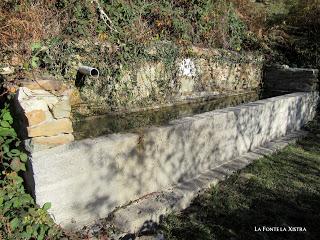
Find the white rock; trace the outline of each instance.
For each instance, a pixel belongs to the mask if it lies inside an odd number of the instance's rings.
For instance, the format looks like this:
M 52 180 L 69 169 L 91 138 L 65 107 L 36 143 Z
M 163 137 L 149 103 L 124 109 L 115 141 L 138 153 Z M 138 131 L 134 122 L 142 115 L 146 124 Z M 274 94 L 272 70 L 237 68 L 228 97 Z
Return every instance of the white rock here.
M 179 75 L 182 76 L 192 77 L 196 75 L 196 68 L 194 63 L 190 58 L 186 58 L 188 59 L 184 59 L 180 64 L 179 69 Z
M 20 102 L 24 100 L 29 99 L 32 97 L 32 94 L 31 90 L 25 87 L 20 87 L 17 92 L 15 96 L 15 100 Z
M 29 100 L 19 101 L 20 105 L 26 114 L 27 113 L 36 110 L 49 111 L 48 107 L 45 101 L 41 100 L 27 99 Z
M 18 114 L 25 114 L 36 110 L 40 110 L 46 113 L 46 119 L 49 120 L 53 119 L 53 118 L 49 110 L 48 106 L 46 102 L 42 100 L 35 99 L 30 89 L 24 87 L 20 87 L 17 92 L 15 96 L 14 102 Z
M 3 67 L 2 69 L 1 67 L 0 74 L 5 75 L 9 75 L 14 73 L 15 69 L 12 67 Z

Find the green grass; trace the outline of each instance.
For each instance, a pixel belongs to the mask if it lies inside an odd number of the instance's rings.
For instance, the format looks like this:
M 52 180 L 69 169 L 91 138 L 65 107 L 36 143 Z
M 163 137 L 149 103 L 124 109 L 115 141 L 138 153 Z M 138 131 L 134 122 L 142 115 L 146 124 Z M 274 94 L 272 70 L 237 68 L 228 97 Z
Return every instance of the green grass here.
M 164 219 L 160 227 L 167 239 L 193 239 L 209 240 L 218 239 L 296 239 L 320 239 L 320 130 L 320 117 L 317 121 L 312 122 L 308 127 L 310 134 L 296 144 L 289 146 L 283 150 L 271 156 L 258 160 L 225 181 L 210 189 L 196 199 L 190 207 L 181 213 L 171 214 Z M 255 232 L 254 227 L 261 227 L 288 226 L 305 227 L 308 232 Z

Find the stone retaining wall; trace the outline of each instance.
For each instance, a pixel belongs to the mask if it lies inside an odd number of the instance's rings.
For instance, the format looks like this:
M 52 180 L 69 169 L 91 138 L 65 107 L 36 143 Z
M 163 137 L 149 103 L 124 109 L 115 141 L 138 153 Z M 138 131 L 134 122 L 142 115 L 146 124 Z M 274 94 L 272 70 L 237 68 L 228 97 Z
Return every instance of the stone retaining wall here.
M 283 136 L 292 131 L 299 129 L 314 117 L 316 107 L 319 97 L 318 93 L 310 92 L 308 93 L 295 93 L 254 102 L 246 104 L 205 113 L 173 121 L 167 126 L 151 128 L 138 134 L 115 134 L 92 139 L 86 139 L 54 148 L 32 153 L 26 178 L 27 182 L 35 197 L 37 203 L 41 205 L 47 202 L 51 202 L 53 206 L 50 210 L 56 222 L 65 227 L 77 227 L 99 218 L 104 217 L 117 207 L 150 193 L 160 191 L 184 180 L 191 179 L 207 169 L 216 167 L 273 139 Z M 42 116 L 48 116 L 52 122 L 59 121 L 49 114 L 46 107 Z M 65 128 L 62 134 L 70 134 L 69 128 Z
M 189 57 L 180 56 L 168 65 L 165 61 L 147 61 L 133 65 L 133 69 L 121 70 L 121 76 L 118 80 L 107 76 L 102 71 L 99 79 L 89 78 L 85 79 L 83 86 L 79 87 L 78 101 L 73 111 L 81 115 L 89 115 L 108 112 L 116 110 L 120 111 L 180 102 L 189 99 L 200 99 L 204 97 L 215 96 L 221 94 L 231 94 L 247 92 L 258 89 L 260 87 L 262 79 L 262 74 L 263 56 L 249 52 L 243 55 L 236 52 L 213 49 L 204 49 L 194 47 L 189 50 Z
M 270 66 L 265 68 L 264 75 L 264 87 L 269 90 L 296 91 L 315 91 L 318 89 L 318 85 L 319 81 L 318 76 L 319 70 L 315 69 L 291 68 L 285 65 L 280 66 Z

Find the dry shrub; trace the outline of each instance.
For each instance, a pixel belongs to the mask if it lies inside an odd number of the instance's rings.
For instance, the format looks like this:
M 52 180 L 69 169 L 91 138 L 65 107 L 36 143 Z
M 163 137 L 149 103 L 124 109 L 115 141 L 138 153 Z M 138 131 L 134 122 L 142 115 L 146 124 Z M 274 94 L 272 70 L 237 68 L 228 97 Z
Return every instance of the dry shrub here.
M 142 42 L 146 42 L 150 41 L 151 38 L 152 40 L 153 32 L 151 28 L 149 27 L 147 22 L 141 17 L 137 18 L 133 23 L 135 27 L 133 28 L 128 27 L 127 31 L 131 36 L 135 36 L 135 41 Z
M 319 30 L 320 22 L 320 0 L 300 0 L 297 5 L 293 8 L 290 15 L 288 19 L 290 23 L 296 26 L 299 25 L 306 27 L 314 28 L 314 30 Z
M 13 6 L 2 6 L 0 12 L 0 48 L 8 54 L 11 58 L 11 65 L 18 65 L 24 62 L 27 57 L 31 55 L 31 50 L 30 45 L 34 42 L 38 42 L 44 39 L 58 34 L 60 31 L 59 21 L 57 19 L 56 12 L 49 7 L 54 3 L 54 0 L 43 0 L 31 2 L 27 0 L 20 0 Z
M 262 9 L 264 8 L 260 8 L 249 0 L 231 0 L 231 1 L 235 6 L 238 14 L 241 18 L 247 25 L 250 31 L 254 32 L 256 34 L 260 37 L 262 37 L 264 30 L 265 32 L 267 14 L 265 10 Z

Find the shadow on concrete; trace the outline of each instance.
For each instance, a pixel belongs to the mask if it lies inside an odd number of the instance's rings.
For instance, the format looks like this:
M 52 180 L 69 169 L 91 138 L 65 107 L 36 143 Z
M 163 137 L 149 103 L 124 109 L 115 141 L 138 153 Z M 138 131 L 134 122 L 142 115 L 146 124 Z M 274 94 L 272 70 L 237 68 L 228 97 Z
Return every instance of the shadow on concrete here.
M 290 239 L 319 239 L 320 233 L 319 226 L 320 214 L 319 174 L 319 167 L 320 137 L 315 134 L 307 137 L 299 143 L 299 147 L 311 152 L 304 153 L 299 150 L 293 151 L 288 150 L 266 158 L 263 163 L 259 162 L 259 166 L 254 164 L 242 173 L 233 176 L 210 191 L 196 199 L 191 206 L 178 215 L 171 215 L 164 220 L 161 226 L 166 235 L 166 239 L 183 239 L 187 240 L 202 239 L 244 239 L 248 240 L 261 239 Z M 263 227 L 279 227 L 286 228 L 286 231 L 262 231 Z M 300 226 L 303 231 L 298 231 Z M 313 148 L 310 148 L 313 142 Z
M 97 219 L 106 216 L 110 211 L 135 199 L 143 198 L 146 194 L 161 190 L 176 183 L 196 177 L 201 171 L 218 166 L 225 162 L 262 144 L 266 141 L 286 134 L 300 127 L 310 116 L 310 109 L 301 96 L 297 101 L 289 101 L 288 111 L 278 113 L 284 101 L 278 99 L 289 99 L 294 97 L 288 95 L 262 101 L 246 104 L 239 107 L 234 107 L 202 114 L 173 121 L 167 126 L 147 129 L 138 134 L 116 134 L 98 138 L 94 140 L 84 140 L 76 143 L 75 148 L 82 149 L 80 154 L 85 154 L 85 160 L 80 161 L 87 161 L 86 177 L 79 179 L 81 188 L 75 191 L 74 185 L 64 186 L 65 190 L 73 188 L 73 211 L 79 215 L 86 213 Z M 273 102 L 277 103 L 266 110 L 259 107 Z M 82 201 L 81 195 L 85 195 L 86 201 Z M 79 169 L 75 164 L 74 173 Z M 248 111 L 249 108 L 255 108 L 255 111 Z M 79 171 L 79 177 L 85 172 Z

